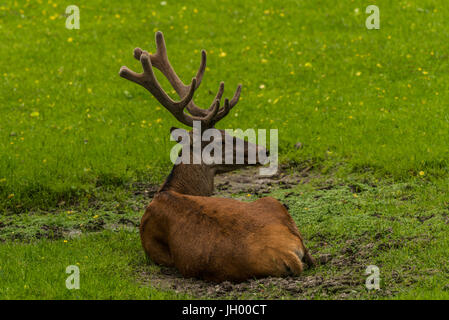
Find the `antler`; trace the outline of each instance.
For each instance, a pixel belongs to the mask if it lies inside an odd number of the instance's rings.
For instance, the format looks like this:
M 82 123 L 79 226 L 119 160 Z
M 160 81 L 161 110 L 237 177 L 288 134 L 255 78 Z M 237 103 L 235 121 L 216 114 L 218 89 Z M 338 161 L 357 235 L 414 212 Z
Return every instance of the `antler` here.
M 239 99 L 241 91 L 241 85 L 238 86 L 233 98 L 229 102 L 229 99 L 225 99 L 224 106 L 220 109 L 220 103 L 224 90 L 224 82 L 220 83 L 219 89 L 211 105 L 208 109 L 203 109 L 199 107 L 194 103 L 193 98 L 194 93 L 201 83 L 206 67 L 206 52 L 202 49 L 201 56 L 201 63 L 195 78 L 193 78 L 190 85 L 185 85 L 180 79 L 169 62 L 164 39 L 162 32 L 158 31 L 156 34 L 156 40 L 157 50 L 155 54 L 151 54 L 139 48 L 134 49 L 134 57 L 141 62 L 143 69 L 143 74 L 138 74 L 123 65 L 120 70 L 119 75 L 144 87 L 170 112 L 174 115 L 177 120 L 186 125 L 192 127 L 194 121 L 201 121 L 202 127 L 207 128 L 211 128 L 220 120 L 224 118 L 237 103 Z M 160 70 L 168 80 L 179 96 L 181 101 L 173 101 L 161 87 L 156 78 L 153 71 L 152 66 Z M 190 115 L 184 112 L 185 107 L 189 111 Z

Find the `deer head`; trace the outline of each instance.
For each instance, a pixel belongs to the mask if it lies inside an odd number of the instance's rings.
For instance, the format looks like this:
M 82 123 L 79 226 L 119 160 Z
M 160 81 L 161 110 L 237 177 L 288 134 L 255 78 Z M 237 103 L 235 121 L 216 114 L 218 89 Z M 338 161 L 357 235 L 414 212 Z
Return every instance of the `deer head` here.
M 119 75 L 142 86 L 150 92 L 159 102 L 164 107 L 180 122 L 189 127 L 194 127 L 195 122 L 201 125 L 201 133 L 213 128 L 218 132 L 208 141 L 201 141 L 200 147 L 202 152 L 210 143 L 222 144 L 221 159 L 220 163 L 206 163 L 200 159 L 200 161 L 193 161 L 195 156 L 194 143 L 194 129 L 185 134 L 190 137 L 188 147 L 192 150 L 189 164 L 183 164 L 175 165 L 169 177 L 160 190 L 170 188 L 183 193 L 195 195 L 210 195 L 213 191 L 213 178 L 214 174 L 234 170 L 252 164 L 262 164 L 264 159 L 259 156 L 269 154 L 265 148 L 252 143 L 235 137 L 231 137 L 223 130 L 215 129 L 216 123 L 228 115 L 239 99 L 241 91 L 241 85 L 238 86 L 232 99 L 225 98 L 222 108 L 220 104 L 224 91 L 224 82 L 220 83 L 218 91 L 209 108 L 205 109 L 198 107 L 193 100 L 194 93 L 200 85 L 206 68 L 206 52 L 202 49 L 201 56 L 201 62 L 198 72 L 189 85 L 185 85 L 180 79 L 169 62 L 163 34 L 159 30 L 156 34 L 156 41 L 157 49 L 155 54 L 151 54 L 139 48 L 134 49 L 134 57 L 142 63 L 143 73 L 136 73 L 125 66 L 121 67 Z M 167 79 L 180 97 L 180 101 L 174 101 L 162 88 L 156 78 L 152 68 L 154 65 Z M 256 151 L 257 159 L 256 163 L 250 163 L 249 155 Z M 232 140 L 232 149 L 225 145 Z M 235 161 L 239 155 L 244 160 L 239 162 Z M 229 163 L 230 156 L 235 160 Z M 174 132 L 176 128 L 172 128 L 170 132 Z

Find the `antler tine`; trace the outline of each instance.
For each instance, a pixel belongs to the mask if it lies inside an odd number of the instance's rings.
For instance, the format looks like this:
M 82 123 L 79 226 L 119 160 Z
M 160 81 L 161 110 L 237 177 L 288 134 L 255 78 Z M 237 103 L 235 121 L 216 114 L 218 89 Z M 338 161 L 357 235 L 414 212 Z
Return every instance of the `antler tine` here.
M 219 89 L 214 100 L 221 100 L 222 96 L 224 92 L 224 82 L 220 82 Z
M 242 86 L 243 85 L 239 84 L 233 97 L 230 102 L 227 98 L 225 99 L 224 108 L 220 109 L 213 121 L 213 125 L 228 115 L 228 114 L 234 106 L 238 103 L 241 92 L 241 88 Z
M 180 97 L 184 95 L 189 88 L 189 86 L 184 85 L 174 70 L 169 61 L 164 37 L 162 32 L 158 31 L 155 36 L 156 40 L 156 53 L 150 57 L 154 63 L 154 66 L 160 70 L 167 78 Z M 224 89 L 224 83 L 220 83 L 219 91 L 218 91 L 214 100 L 210 107 L 206 110 L 199 107 L 195 104 L 193 100 L 187 105 L 187 109 L 192 116 L 199 117 L 204 117 L 208 116 L 214 107 L 216 99 L 221 100 Z M 207 56 L 205 50 L 201 50 L 201 63 L 196 75 L 196 89 L 200 86 L 206 67 Z
M 216 116 L 211 123 L 212 126 L 216 126 L 214 125 L 223 118 L 229 113 L 230 109 L 229 99 L 227 98 L 225 98 L 225 100 L 223 108 L 220 109 Z
M 155 36 L 156 44 L 156 52 L 157 53 L 150 55 L 153 65 L 162 72 L 180 97 L 184 96 L 189 89 L 189 86 L 184 84 L 174 70 L 169 61 L 165 41 L 162 32 L 158 31 Z M 206 67 L 206 52 L 202 49 L 201 56 L 201 63 L 196 75 L 196 90 L 201 83 Z M 203 109 L 198 107 L 192 100 L 189 104 L 187 110 L 194 116 L 206 116 L 208 113 Z M 142 51 L 140 48 L 136 48 L 134 55 L 136 59 L 140 60 L 140 55 Z
M 208 110 L 203 109 L 199 107 L 195 104 L 193 100 L 188 104 L 187 109 L 189 113 L 195 116 L 207 116 L 210 111 L 214 105 L 217 98 L 218 97 L 216 97 L 211 105 Z M 203 78 L 206 67 L 206 53 L 203 49 L 202 52 L 202 57 L 200 66 L 196 76 L 197 82 L 197 88 L 198 88 Z M 221 95 L 220 98 L 218 99 L 221 99 Z
M 189 88 L 189 92 L 179 101 L 175 101 L 170 98 L 162 88 L 155 77 L 152 67 L 150 56 L 146 51 L 136 48 L 134 51 L 135 56 L 139 56 L 143 69 L 143 73 L 139 74 L 124 66 L 120 70 L 120 76 L 136 83 L 147 89 L 167 110 L 173 114 L 178 121 L 188 126 L 192 126 L 194 119 L 188 115 L 184 113 L 184 109 L 188 104 L 192 100 L 196 86 L 196 78 L 192 78 L 192 82 Z
M 149 54 L 152 65 L 161 71 L 163 74 L 169 81 L 179 96 L 182 97 L 190 90 L 190 86 L 183 83 L 178 76 L 171 65 L 168 59 L 166 47 L 164 38 L 162 32 L 158 31 L 155 36 L 156 40 L 156 53 L 152 54 Z M 135 59 L 140 60 L 141 55 L 144 51 L 137 47 L 134 51 L 134 55 Z M 197 80 L 197 84 L 195 89 L 198 88 L 198 78 Z
M 205 50 L 202 50 L 201 53 L 201 61 L 200 66 L 197 72 L 196 76 L 197 84 L 196 88 L 198 88 L 200 85 L 202 81 L 206 67 L 206 54 Z
M 207 116 L 211 111 L 215 105 L 216 101 L 217 100 L 221 100 L 224 90 L 224 84 L 225 83 L 221 82 L 219 88 L 219 89 L 213 101 L 213 102 L 208 109 L 204 109 L 198 108 L 193 104 L 195 103 L 190 103 L 187 105 L 187 109 L 192 115 L 197 116 Z
M 208 127 L 213 127 L 214 123 L 215 124 L 214 120 L 217 115 L 218 112 L 220 107 L 220 100 L 216 99 L 212 105 L 211 108 L 212 108 L 208 115 L 203 118 L 204 120 L 204 125 L 206 125 Z
M 230 102 L 230 108 L 232 109 L 238 102 L 240 97 L 242 85 L 240 84 L 239 84 L 233 97 Z

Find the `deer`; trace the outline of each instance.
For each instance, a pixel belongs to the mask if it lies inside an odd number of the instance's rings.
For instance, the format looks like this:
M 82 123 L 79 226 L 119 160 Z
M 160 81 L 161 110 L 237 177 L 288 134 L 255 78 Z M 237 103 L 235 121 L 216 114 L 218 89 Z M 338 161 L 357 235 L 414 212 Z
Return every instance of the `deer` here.
M 297 276 L 302 273 L 304 269 L 315 265 L 314 260 L 304 244 L 303 237 L 285 206 L 272 197 L 264 197 L 252 202 L 240 201 L 235 199 L 214 197 L 214 175 L 253 165 L 261 165 L 260 160 L 255 164 L 248 163 L 248 152 L 255 148 L 260 151 L 269 153 L 264 147 L 244 140 L 243 164 L 210 163 L 176 163 L 146 209 L 140 224 L 140 239 L 147 257 L 156 264 L 168 267 L 175 267 L 184 277 L 201 279 L 213 282 L 241 282 L 246 280 L 270 276 L 274 277 Z M 223 130 L 215 128 L 216 123 L 225 117 L 239 101 L 242 85 L 238 86 L 232 99 L 225 98 L 222 108 L 220 102 L 224 92 L 224 82 L 220 83 L 218 91 L 209 108 L 201 108 L 194 103 L 193 97 L 201 82 L 206 68 L 206 50 L 201 50 L 201 63 L 196 75 L 189 85 L 184 84 L 175 72 L 168 59 L 165 41 L 162 32 L 158 31 L 155 36 L 156 44 L 156 52 L 152 54 L 139 48 L 134 49 L 134 58 L 140 61 L 144 73 L 137 73 L 122 65 L 119 75 L 147 89 L 179 122 L 191 128 L 196 120 L 201 124 L 201 130 L 212 129 L 218 130 L 221 136 L 215 143 L 224 143 L 227 133 Z M 152 67 L 157 68 L 167 79 L 179 97 L 179 101 L 173 100 L 163 89 L 156 78 Z M 238 137 L 232 137 L 233 146 L 237 146 Z M 235 147 L 232 151 L 234 156 L 237 151 Z M 186 131 L 191 137 L 193 131 Z

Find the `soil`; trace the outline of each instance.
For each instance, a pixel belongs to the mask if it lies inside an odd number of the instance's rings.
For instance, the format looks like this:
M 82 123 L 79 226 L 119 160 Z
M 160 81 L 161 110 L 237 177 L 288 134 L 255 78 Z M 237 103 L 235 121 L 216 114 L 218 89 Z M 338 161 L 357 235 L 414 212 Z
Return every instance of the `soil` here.
M 180 293 L 184 293 L 197 298 L 222 299 L 235 299 L 239 298 L 254 299 L 312 299 L 316 298 L 327 299 L 355 299 L 366 293 L 364 272 L 371 254 L 370 248 L 375 247 L 372 243 L 360 246 L 353 243 L 349 243 L 338 255 L 324 254 L 315 257 L 318 264 L 317 268 L 325 264 L 327 268 L 338 270 L 334 273 L 330 272 L 308 275 L 308 270 L 301 277 L 292 277 L 278 278 L 272 277 L 250 280 L 240 283 L 223 282 L 218 284 L 192 278 L 185 279 L 174 268 L 160 267 L 160 271 L 145 271 L 140 274 L 141 281 L 146 285 L 150 284 L 159 289 L 170 290 Z M 394 293 L 389 290 L 380 290 L 373 293 L 377 297 L 388 296 Z
M 309 172 L 313 167 L 307 167 L 300 170 L 295 170 L 287 173 L 286 168 L 281 168 L 275 175 L 269 176 L 259 176 L 259 168 L 253 167 L 247 169 L 235 172 L 215 176 L 215 195 L 222 197 L 231 197 L 231 195 L 240 194 L 264 195 L 269 193 L 274 189 L 289 189 L 300 183 L 306 183 L 310 180 L 310 176 Z
M 312 299 L 318 296 L 324 298 L 331 295 L 335 298 L 345 299 L 350 297 L 354 298 L 361 294 L 365 289 L 362 285 L 364 280 L 359 277 L 355 277 L 354 274 L 363 274 L 360 272 L 353 272 L 349 270 L 345 273 L 330 277 L 325 278 L 319 275 L 311 275 L 307 276 L 278 278 L 272 277 L 250 280 L 240 283 L 223 282 L 218 284 L 192 278 L 188 279 L 183 278 L 174 268 L 161 267 L 160 272 L 142 272 L 141 276 L 144 282 L 160 289 L 168 290 L 172 290 L 178 293 L 185 293 L 198 298 L 225 298 L 274 299 L 284 298 L 297 299 Z M 330 260 L 329 263 L 336 264 L 344 264 L 340 258 L 330 259 L 326 256 L 323 260 Z M 320 256 L 318 260 L 322 260 Z

